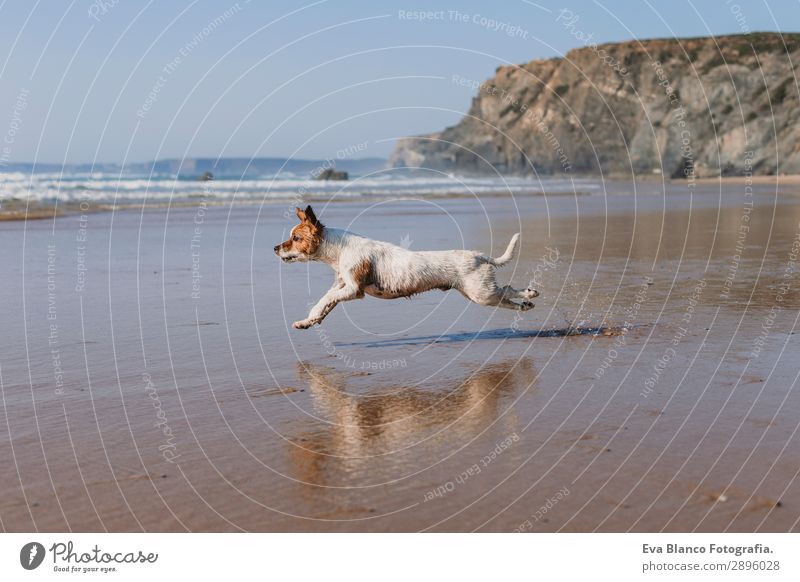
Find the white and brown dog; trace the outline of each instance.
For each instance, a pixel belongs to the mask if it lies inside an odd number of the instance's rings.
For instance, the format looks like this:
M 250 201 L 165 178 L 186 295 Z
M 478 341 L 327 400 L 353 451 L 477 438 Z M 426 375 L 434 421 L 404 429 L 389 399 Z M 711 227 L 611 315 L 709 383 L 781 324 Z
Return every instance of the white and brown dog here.
M 338 303 L 363 298 L 365 294 L 384 299 L 407 297 L 433 289 L 446 290 L 455 289 L 477 304 L 526 311 L 534 307 L 531 300 L 540 294 L 534 289 L 517 290 L 509 286 L 498 287 L 495 278 L 495 268 L 507 264 L 514 257 L 520 234 L 513 236 L 504 254 L 494 259 L 478 252 L 459 250 L 437 251 L 411 251 L 386 242 L 372 240 L 344 230 L 326 227 L 318 220 L 310 205 L 305 210 L 295 209 L 301 223 L 294 227 L 288 240 L 274 247 L 274 251 L 284 262 L 319 261 L 327 264 L 335 271 L 336 279 L 332 287 L 311 310 L 307 318 L 293 323 L 295 329 L 305 329 L 321 322 Z

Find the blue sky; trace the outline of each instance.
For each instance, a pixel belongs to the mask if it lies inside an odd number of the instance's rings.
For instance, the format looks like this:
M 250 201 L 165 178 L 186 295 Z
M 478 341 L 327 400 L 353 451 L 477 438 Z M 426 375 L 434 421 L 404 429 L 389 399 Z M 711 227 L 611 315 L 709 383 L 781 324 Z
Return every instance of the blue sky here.
M 481 81 L 490 77 L 498 65 L 561 55 L 580 44 L 558 20 L 559 11 L 566 8 L 579 17 L 577 28 L 601 42 L 635 38 L 705 36 L 764 30 L 800 31 L 799 0 L 678 0 L 529 2 L 525 0 L 494 2 L 361 2 L 345 0 L 240 2 L 113 0 L 9 0 L 0 4 L 0 134 L 14 127 L 5 154 L 11 161 L 72 162 L 144 161 L 164 157 L 269 156 L 309 158 L 334 157 L 339 150 L 357 150 L 357 157 L 387 156 L 396 137 L 434 131 L 455 123 L 469 107 L 473 91 L 452 81 L 453 75 Z M 422 20 L 414 11 L 436 12 Z

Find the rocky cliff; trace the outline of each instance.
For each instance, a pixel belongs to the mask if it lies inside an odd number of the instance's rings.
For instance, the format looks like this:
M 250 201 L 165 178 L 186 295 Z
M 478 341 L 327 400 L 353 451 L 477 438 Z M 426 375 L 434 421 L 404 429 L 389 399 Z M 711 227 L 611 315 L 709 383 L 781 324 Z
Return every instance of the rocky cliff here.
M 533 61 L 524 65 L 499 67 L 494 77 L 480 84 L 454 75 L 451 81 L 477 92 L 467 115 L 455 126 L 434 134 L 400 139 L 389 163 L 394 167 L 425 167 L 450 171 L 563 174 L 665 174 L 670 177 L 701 177 L 722 175 L 800 173 L 800 92 L 797 76 L 800 63 L 800 34 L 753 33 L 746 35 L 691 39 L 636 41 L 578 48 L 569 52 L 565 58 Z

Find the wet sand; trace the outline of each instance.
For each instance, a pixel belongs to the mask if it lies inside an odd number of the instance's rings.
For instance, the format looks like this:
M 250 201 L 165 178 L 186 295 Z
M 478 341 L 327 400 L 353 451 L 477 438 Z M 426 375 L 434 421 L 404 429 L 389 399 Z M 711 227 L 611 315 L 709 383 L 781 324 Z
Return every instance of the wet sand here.
M 271 252 L 292 225 L 284 205 L 132 210 L 0 224 L 3 321 L 0 353 L 3 411 L 0 421 L 0 526 L 6 531 L 692 531 L 798 531 L 800 458 L 797 321 L 800 303 L 793 245 L 800 231 L 800 189 L 757 184 L 752 211 L 742 185 L 702 185 L 690 197 L 682 184 L 663 197 L 657 183 L 612 185 L 608 196 L 500 197 L 317 206 L 324 222 L 417 249 L 475 248 L 499 255 L 513 232 L 523 231 L 522 254 L 497 277 L 521 286 L 535 279 L 542 294 L 535 309 L 522 315 L 473 306 L 453 291 L 388 302 L 370 298 L 337 307 L 322 326 L 305 331 L 288 329 L 329 286 L 331 273 L 324 265 L 283 265 Z

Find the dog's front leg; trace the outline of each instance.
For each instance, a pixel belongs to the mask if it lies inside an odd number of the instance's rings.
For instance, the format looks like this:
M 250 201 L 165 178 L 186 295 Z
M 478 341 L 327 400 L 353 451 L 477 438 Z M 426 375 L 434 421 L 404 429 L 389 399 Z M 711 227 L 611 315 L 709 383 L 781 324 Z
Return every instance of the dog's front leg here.
M 355 299 L 359 297 L 359 291 L 357 287 L 345 285 L 341 287 L 337 284 L 323 296 L 311 310 L 307 318 L 293 323 L 294 329 L 306 329 L 322 321 L 339 302 Z

